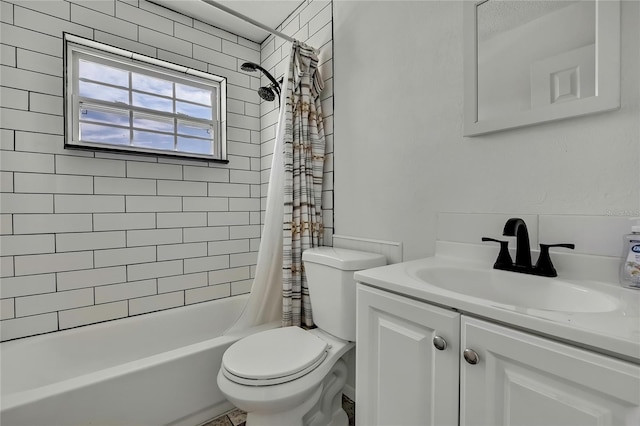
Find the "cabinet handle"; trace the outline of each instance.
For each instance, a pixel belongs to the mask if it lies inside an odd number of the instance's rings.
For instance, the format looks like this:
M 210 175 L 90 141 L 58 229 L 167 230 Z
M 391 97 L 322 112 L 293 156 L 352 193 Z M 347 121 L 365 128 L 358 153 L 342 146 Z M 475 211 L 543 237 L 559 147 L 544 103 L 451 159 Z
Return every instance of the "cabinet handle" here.
M 441 350 L 441 351 L 446 349 L 447 347 L 447 343 L 445 339 L 440 336 L 436 335 L 433 339 L 433 344 L 436 349 Z
M 474 365 L 478 363 L 479 362 L 479 358 L 478 354 L 473 350 L 468 348 L 464 350 L 463 355 L 465 359 L 469 364 Z

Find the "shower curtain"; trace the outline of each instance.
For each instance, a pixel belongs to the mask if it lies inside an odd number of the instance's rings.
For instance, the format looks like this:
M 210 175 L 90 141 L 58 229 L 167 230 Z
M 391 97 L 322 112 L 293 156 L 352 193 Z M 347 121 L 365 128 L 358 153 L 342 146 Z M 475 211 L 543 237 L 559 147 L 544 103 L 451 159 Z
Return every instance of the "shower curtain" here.
M 285 114 L 286 108 L 280 107 L 268 188 L 264 224 L 258 253 L 255 277 L 248 300 L 240 316 L 236 321 L 224 334 L 229 334 L 262 324 L 281 319 L 282 305 L 282 225 L 284 206 L 284 178 L 283 145 Z M 287 87 L 287 79 L 283 81 L 282 93 L 286 93 Z
M 323 228 L 322 223 L 321 196 L 325 142 L 319 96 L 324 85 L 317 70 L 317 57 L 313 49 L 294 40 L 290 56 L 289 74 L 282 87 L 283 101 L 279 115 L 268 189 L 264 226 L 258 254 L 255 277 L 248 301 L 238 320 L 224 334 L 229 334 L 282 318 L 283 325 L 301 325 L 301 317 L 305 317 L 304 324 L 313 325 L 306 284 L 302 270 L 301 257 L 302 249 L 322 245 Z
M 325 140 L 320 97 L 324 84 L 318 71 L 318 58 L 314 49 L 300 42 L 294 41 L 290 57 L 289 74 L 287 86 L 284 143 L 284 179 L 283 264 L 283 289 L 282 316 L 283 326 L 313 326 L 313 321 L 308 289 L 302 261 L 302 253 L 306 249 L 323 245 L 323 226 L 321 202 L 325 147 Z

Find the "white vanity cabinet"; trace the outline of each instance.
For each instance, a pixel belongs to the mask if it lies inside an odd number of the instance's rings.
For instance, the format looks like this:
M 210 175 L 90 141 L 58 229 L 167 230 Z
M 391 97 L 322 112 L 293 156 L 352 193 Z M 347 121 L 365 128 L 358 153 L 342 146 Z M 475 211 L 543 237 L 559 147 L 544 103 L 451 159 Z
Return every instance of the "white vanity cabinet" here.
M 454 425 L 458 423 L 458 406 L 460 314 L 421 302 L 358 284 L 357 298 L 356 391 L 356 420 L 358 425 L 367 426 L 379 425 L 410 426 L 431 424 L 436 425 Z M 442 350 L 436 349 L 434 339 L 439 343 Z
M 382 290 L 358 284 L 356 371 L 356 422 L 361 426 L 393 425 L 640 425 L 640 365 L 624 361 L 466 315 Z M 439 351 L 433 343 L 437 335 L 447 341 L 447 348 Z
M 460 364 L 460 425 L 584 425 L 626 425 L 633 426 L 640 425 L 640 366 L 614 358 L 492 323 L 462 315 L 461 324 L 461 348 L 477 354 L 478 364 L 469 364 L 463 355 Z

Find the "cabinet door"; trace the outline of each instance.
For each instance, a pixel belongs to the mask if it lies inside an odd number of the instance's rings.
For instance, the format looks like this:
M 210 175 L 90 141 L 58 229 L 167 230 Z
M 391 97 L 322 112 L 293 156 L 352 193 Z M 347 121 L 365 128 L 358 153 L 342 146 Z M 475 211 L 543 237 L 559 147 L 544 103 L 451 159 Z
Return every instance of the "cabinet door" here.
M 385 425 L 458 425 L 459 339 L 459 328 L 460 314 L 359 284 L 357 292 L 356 394 L 356 421 L 358 425 L 368 426 Z M 444 350 L 435 349 L 433 339 L 437 334 L 448 343 Z
M 554 341 L 479 320 L 462 316 L 461 347 L 473 349 L 479 356 L 478 364 L 472 365 L 461 359 L 460 410 L 460 425 L 582 425 L 640 425 L 640 365 L 634 364 Z

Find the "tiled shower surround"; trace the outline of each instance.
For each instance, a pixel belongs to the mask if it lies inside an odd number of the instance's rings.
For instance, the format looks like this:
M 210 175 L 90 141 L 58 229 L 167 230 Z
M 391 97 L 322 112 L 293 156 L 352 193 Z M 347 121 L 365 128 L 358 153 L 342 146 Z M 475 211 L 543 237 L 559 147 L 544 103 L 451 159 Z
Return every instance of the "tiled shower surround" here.
M 143 0 L 1 1 L 1 140 L 0 257 L 1 340 L 8 340 L 161 310 L 249 292 L 255 268 L 277 118 L 275 102 L 261 104 L 256 89 L 261 85 L 259 75 L 239 70 L 244 61 L 258 62 L 280 77 L 290 46 L 270 38 L 259 44 Z M 63 31 L 228 78 L 228 164 L 158 156 L 146 156 L 63 149 Z M 308 1 L 285 21 L 283 31 L 323 49 L 323 68 L 328 87 L 323 96 L 326 114 L 332 115 L 331 2 Z M 329 154 L 326 169 L 330 181 L 325 192 L 329 238 L 332 232 L 332 162 Z M 327 134 L 333 134 L 329 116 Z

